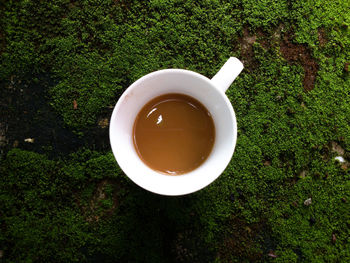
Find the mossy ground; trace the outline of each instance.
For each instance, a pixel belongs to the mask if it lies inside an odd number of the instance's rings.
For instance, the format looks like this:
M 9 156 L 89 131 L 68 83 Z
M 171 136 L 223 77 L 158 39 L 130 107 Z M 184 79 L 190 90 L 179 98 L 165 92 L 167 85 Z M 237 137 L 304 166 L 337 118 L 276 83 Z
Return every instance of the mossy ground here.
M 0 187 L 0 261 L 9 262 L 270 262 L 350 262 L 350 80 L 349 76 L 350 40 L 350 1 L 275 1 L 271 0 L 209 1 L 78 1 L 56 0 L 52 1 L 8 1 L 0 3 L 0 82 L 1 86 L 0 111 L 1 182 Z M 191 69 L 211 78 L 229 56 L 237 56 L 245 63 L 245 69 L 227 92 L 237 116 L 239 130 L 235 154 L 222 176 L 207 188 L 189 196 L 168 198 L 148 193 L 130 182 L 117 166 L 108 144 L 107 122 L 113 106 L 124 89 L 141 76 L 155 70 L 172 67 Z M 334 158 L 341 155 L 346 163 L 338 163 Z M 311 205 L 303 204 L 311 197 Z

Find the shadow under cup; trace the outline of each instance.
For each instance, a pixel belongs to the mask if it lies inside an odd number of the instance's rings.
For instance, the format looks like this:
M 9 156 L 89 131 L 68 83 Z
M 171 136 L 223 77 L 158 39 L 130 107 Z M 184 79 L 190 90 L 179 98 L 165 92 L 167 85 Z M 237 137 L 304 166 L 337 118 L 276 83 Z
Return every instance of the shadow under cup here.
M 110 123 L 110 140 L 113 153 L 120 167 L 130 179 L 138 185 L 145 189 L 158 194 L 167 195 L 182 195 L 191 193 L 200 190 L 215 180 L 224 170 L 228 164 L 233 154 L 236 141 L 237 133 L 236 118 L 231 104 L 225 94 L 211 82 L 211 80 L 197 73 L 191 71 L 178 69 L 165 69 L 148 74 L 133 83 L 122 95 L 116 105 L 113 111 Z M 167 175 L 151 169 L 141 160 L 136 151 L 133 141 L 133 127 L 135 119 L 137 115 L 144 105 L 154 98 L 167 93 L 178 93 L 187 95 L 193 97 L 204 105 L 210 113 L 213 119 L 215 127 L 215 141 L 211 153 L 206 160 L 197 168 L 187 173 L 175 176 Z

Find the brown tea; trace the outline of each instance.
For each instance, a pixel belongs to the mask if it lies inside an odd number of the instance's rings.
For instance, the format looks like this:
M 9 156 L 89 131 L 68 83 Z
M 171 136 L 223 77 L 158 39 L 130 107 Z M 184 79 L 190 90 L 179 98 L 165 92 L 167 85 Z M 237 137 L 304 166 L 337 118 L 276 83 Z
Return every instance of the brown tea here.
M 143 162 L 153 169 L 167 174 L 174 175 L 182 174 L 193 170 L 202 164 L 207 158 L 212 150 L 215 138 L 215 128 L 213 120 L 208 110 L 197 100 L 189 96 L 181 94 L 167 94 L 155 98 L 148 102 L 141 110 L 136 117 L 133 129 L 133 137 L 135 149 Z

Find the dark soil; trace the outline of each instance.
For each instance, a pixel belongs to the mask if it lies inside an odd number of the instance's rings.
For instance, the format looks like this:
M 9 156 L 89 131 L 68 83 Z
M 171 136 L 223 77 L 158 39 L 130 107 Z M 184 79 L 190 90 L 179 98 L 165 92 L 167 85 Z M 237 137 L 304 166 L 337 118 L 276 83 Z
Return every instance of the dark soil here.
M 240 45 L 241 49 L 242 63 L 243 63 L 245 68 L 252 69 L 253 69 L 257 67 L 256 63 L 254 60 L 254 56 L 253 45 L 255 42 L 257 38 L 257 36 L 253 34 L 250 34 L 249 30 L 246 26 L 243 30 L 243 35 L 239 40 Z
M 305 91 L 311 91 L 314 87 L 318 69 L 318 65 L 315 59 L 312 57 L 311 52 L 305 45 L 301 44 L 294 44 L 292 41 L 292 34 L 286 34 L 280 44 L 280 50 L 283 56 L 288 62 L 293 63 L 297 62 L 301 64 L 303 68 L 305 73 L 303 82 L 303 86 Z
M 325 30 L 324 28 L 320 28 L 318 31 L 318 38 L 320 46 L 320 47 L 324 47 L 325 45 L 328 41 L 327 37 L 326 36 Z
M 50 105 L 50 99 L 47 94 L 50 87 L 55 86 L 55 81 L 48 75 L 33 76 L 35 75 L 18 80 L 14 75 L 9 81 L 0 82 L 0 90 L 2 90 L 2 95 L 0 99 L 0 154 L 3 155 L 10 149 L 15 147 L 40 153 L 45 153 L 52 157 L 57 156 L 63 156 L 75 151 L 81 147 L 88 146 L 95 150 L 105 151 L 109 149 L 109 139 L 107 126 L 101 127 L 97 125 L 87 130 L 83 137 L 66 128 L 62 119 Z M 105 116 L 110 115 L 107 112 Z
M 271 251 L 275 250 L 276 246 L 276 241 L 272 239 L 269 235 L 269 231 L 267 226 L 265 222 L 255 223 L 251 224 L 247 224 L 245 221 L 233 216 L 229 221 L 229 225 L 231 226 L 232 232 L 228 233 L 224 239 L 223 243 L 224 242 L 219 250 L 220 259 L 224 262 L 230 262 L 231 255 L 238 255 L 242 258 L 246 259 L 250 262 L 255 262 L 265 257 Z M 261 249 L 251 249 L 256 246 L 256 242 L 258 242 L 262 245 Z M 241 246 L 242 243 L 245 246 Z
M 257 33 L 256 33 L 258 37 L 258 41 L 264 49 L 270 49 L 271 47 L 271 40 L 269 39 L 269 35 L 267 33 L 260 29 L 257 29 Z
M 102 179 L 97 185 L 95 191 L 88 204 L 84 207 L 79 201 L 78 203 L 85 217 L 87 222 L 98 222 L 102 218 L 106 218 L 112 215 L 117 208 L 119 203 L 117 194 L 119 189 L 120 189 L 119 182 L 115 180 L 107 179 Z M 101 202 L 105 200 L 109 199 L 110 197 L 113 203 L 110 208 L 105 209 L 101 209 Z M 113 190 L 111 198 L 105 190 L 109 186 L 111 186 Z

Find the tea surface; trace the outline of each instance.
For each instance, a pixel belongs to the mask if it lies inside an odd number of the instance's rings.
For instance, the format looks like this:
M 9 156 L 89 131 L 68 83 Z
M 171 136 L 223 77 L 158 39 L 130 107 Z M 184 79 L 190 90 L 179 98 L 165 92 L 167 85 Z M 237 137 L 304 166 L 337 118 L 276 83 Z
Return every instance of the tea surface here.
M 141 110 L 136 117 L 133 129 L 133 137 L 135 149 L 140 157 L 146 165 L 155 170 L 171 175 L 179 175 L 193 170 L 201 165 L 208 157 L 213 147 L 215 138 L 215 128 L 213 120 L 208 110 L 197 100 L 189 96 L 181 94 L 166 94 L 155 98 L 148 102 Z

